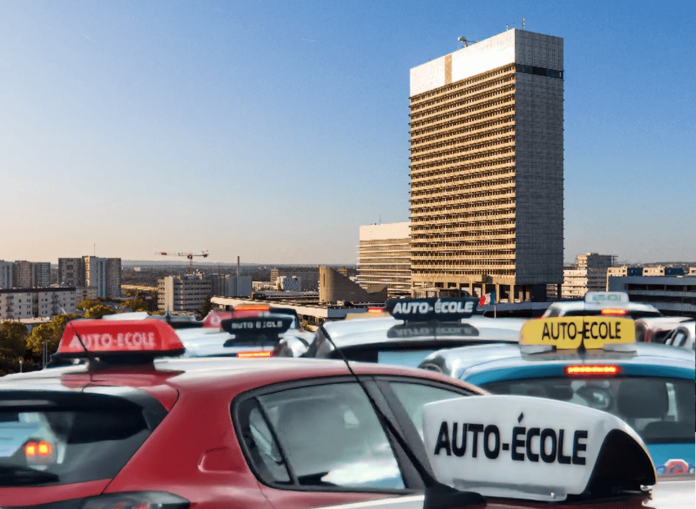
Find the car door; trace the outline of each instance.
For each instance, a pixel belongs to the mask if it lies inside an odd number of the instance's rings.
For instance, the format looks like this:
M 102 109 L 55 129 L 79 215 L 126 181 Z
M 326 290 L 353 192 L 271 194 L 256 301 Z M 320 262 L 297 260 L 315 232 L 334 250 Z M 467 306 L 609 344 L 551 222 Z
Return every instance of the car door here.
M 247 462 L 259 481 L 262 492 L 275 507 L 286 509 L 310 507 L 417 493 L 424 488 L 419 475 L 391 434 L 385 429 L 363 389 L 353 377 L 335 377 L 280 384 L 255 390 L 236 398 L 232 409 L 238 434 Z M 399 393 L 413 415 L 420 401 L 430 401 L 463 395 L 467 393 L 454 385 L 448 392 L 446 384 L 436 387 L 440 392 L 423 397 L 417 390 L 403 391 L 400 385 L 384 386 L 393 400 L 388 402 L 379 385 L 370 377 L 360 377 L 363 384 L 386 417 L 393 421 L 401 414 L 401 421 L 396 425 L 408 439 L 416 441 L 411 447 L 423 452 L 419 455 L 427 465 L 421 440 L 408 412 L 394 394 Z M 416 378 L 402 377 L 383 381 L 387 384 L 411 383 L 415 388 L 425 385 L 426 389 L 434 387 Z

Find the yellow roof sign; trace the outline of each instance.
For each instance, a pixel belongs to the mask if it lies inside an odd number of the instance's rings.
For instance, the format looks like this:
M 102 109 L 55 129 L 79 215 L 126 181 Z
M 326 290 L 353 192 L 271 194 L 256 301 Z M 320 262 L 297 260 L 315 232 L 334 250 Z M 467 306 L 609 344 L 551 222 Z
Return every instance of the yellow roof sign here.
M 635 326 L 633 320 L 624 318 L 617 318 L 605 316 L 580 316 L 578 317 L 560 317 L 531 320 L 525 323 L 521 330 L 519 342 L 522 345 L 549 345 L 554 346 L 558 349 L 578 349 L 582 344 L 587 349 L 596 349 L 608 344 L 635 343 Z

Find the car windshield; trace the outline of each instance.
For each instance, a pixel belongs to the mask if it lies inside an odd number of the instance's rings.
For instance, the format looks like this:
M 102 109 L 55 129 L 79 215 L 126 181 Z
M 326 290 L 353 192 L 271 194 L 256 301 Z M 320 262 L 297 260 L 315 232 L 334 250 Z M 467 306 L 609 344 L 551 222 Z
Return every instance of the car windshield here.
M 61 395 L 57 397 L 43 393 L 23 394 L 14 392 L 3 394 L 0 409 L 0 486 L 20 486 L 54 484 L 70 484 L 114 477 L 151 433 L 143 416 L 143 408 L 120 397 L 79 394 Z
M 600 379 L 539 378 L 535 379 L 509 380 L 481 385 L 493 393 L 542 397 L 570 402 L 608 412 L 624 420 L 636 430 L 647 444 L 657 443 L 694 442 L 695 411 L 694 382 L 688 380 L 661 378 L 606 378 Z

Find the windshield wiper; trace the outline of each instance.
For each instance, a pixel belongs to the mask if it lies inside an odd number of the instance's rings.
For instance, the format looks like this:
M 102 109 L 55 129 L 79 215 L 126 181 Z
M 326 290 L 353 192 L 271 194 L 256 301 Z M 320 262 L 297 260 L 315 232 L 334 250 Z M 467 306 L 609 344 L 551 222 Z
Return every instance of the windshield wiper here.
M 26 467 L 18 466 L 0 466 L 0 486 L 10 486 L 56 482 L 59 480 L 59 475 L 49 472 L 41 471 Z

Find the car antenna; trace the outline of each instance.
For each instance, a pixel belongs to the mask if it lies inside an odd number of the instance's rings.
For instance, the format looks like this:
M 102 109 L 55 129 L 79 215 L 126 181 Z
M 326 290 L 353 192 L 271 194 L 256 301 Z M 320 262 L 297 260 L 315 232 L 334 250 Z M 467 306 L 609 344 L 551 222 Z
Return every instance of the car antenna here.
M 52 293 L 53 297 L 56 303 L 67 319 L 66 328 L 69 323 L 72 329 L 80 343 L 86 353 L 90 353 L 89 352 L 74 326 L 71 322 L 71 320 L 67 313 L 64 309 L 60 304 L 55 293 Z
M 358 375 L 354 372 L 343 352 L 338 348 L 322 325 L 323 334 L 344 362 L 352 376 L 360 386 L 370 402 L 382 424 L 389 430 L 417 471 L 425 486 L 423 509 L 453 509 L 471 506 L 486 505 L 486 499 L 478 493 L 461 491 L 439 482 L 413 451 L 391 421 L 381 410 Z

